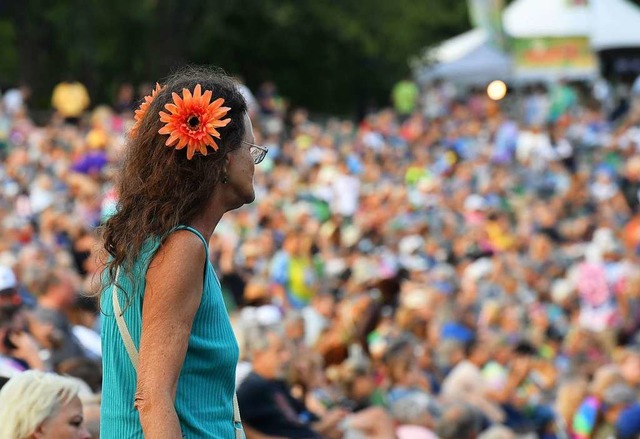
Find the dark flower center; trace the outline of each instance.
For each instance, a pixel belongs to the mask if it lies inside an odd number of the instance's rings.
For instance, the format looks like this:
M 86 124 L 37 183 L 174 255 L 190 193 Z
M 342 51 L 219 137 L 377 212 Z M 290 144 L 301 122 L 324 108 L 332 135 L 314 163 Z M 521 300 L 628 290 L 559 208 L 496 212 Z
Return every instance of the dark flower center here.
M 196 129 L 198 128 L 200 124 L 200 120 L 198 116 L 194 115 L 192 115 L 187 119 L 187 123 L 190 129 Z

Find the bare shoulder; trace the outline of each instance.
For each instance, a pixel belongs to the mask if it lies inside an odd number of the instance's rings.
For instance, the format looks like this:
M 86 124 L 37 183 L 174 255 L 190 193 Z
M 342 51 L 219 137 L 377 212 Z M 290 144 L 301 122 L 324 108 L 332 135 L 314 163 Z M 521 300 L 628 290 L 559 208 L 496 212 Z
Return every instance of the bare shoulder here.
M 147 281 L 147 289 L 152 288 L 184 293 L 188 290 L 201 291 L 203 279 L 204 268 L 207 255 L 201 240 L 192 232 L 185 230 L 178 230 L 167 237 L 158 250 L 151 262 L 146 275 Z
M 198 236 L 192 232 L 187 230 L 177 230 L 169 235 L 162 243 L 152 262 L 152 266 L 165 263 L 167 259 L 173 264 L 182 261 L 186 264 L 192 262 L 196 259 L 200 259 L 204 262 L 206 256 L 204 247 L 202 242 Z

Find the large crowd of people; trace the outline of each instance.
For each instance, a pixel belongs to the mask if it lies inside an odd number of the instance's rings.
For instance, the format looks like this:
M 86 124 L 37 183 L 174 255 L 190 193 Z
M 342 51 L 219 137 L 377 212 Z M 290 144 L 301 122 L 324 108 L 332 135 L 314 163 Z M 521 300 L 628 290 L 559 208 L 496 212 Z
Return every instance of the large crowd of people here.
M 640 113 L 633 103 L 613 120 L 605 104 L 565 83 L 529 88 L 500 104 L 478 92 L 461 93 L 441 80 L 420 90 L 408 80 L 392 92 L 391 106 L 370 112 L 361 122 L 331 117 L 315 122 L 304 109 L 289 108 L 273 83 L 266 83 L 254 93 L 239 82 L 254 123 L 256 143 L 270 148 L 265 161 L 255 169 L 256 203 L 225 215 L 210 243 L 210 257 L 219 278 L 241 351 L 236 377 L 239 403 L 247 438 L 431 438 L 452 439 L 537 437 L 542 439 L 639 438 L 640 429 Z M 113 104 L 92 106 L 87 93 L 78 82 L 55 89 L 52 116 L 40 126 L 30 118 L 28 86 L 5 91 L 0 108 L 0 380 L 0 432 L 6 437 L 98 437 L 101 378 L 100 311 L 97 300 L 103 263 L 98 226 L 118 207 L 113 178 L 124 150 L 137 102 L 151 87 L 123 84 Z M 61 400 L 27 408 L 29 399 L 58 387 Z

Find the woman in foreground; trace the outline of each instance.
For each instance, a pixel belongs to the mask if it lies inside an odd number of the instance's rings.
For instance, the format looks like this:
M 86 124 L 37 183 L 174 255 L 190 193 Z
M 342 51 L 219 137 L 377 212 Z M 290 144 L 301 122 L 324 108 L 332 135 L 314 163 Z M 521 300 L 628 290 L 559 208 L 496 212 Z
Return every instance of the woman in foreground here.
M 234 407 L 235 381 L 238 347 L 223 301 L 219 282 L 209 260 L 208 242 L 223 214 L 254 200 L 253 167 L 265 157 L 266 149 L 256 145 L 245 102 L 233 80 L 217 71 L 191 69 L 174 75 L 162 86 L 158 85 L 138 110 L 117 184 L 119 199 L 117 212 L 105 223 L 103 234 L 105 248 L 109 255 L 101 291 L 103 360 L 103 399 L 101 414 L 101 438 L 212 438 L 242 438 L 242 427 Z

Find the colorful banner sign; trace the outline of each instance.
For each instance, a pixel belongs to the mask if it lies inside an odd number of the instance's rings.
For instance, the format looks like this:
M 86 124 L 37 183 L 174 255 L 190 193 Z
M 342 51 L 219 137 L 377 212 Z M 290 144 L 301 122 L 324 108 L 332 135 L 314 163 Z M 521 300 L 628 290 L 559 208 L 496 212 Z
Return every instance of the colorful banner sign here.
M 515 38 L 511 40 L 511 47 L 515 62 L 517 68 L 550 69 L 558 68 L 577 69 L 589 69 L 597 67 L 597 61 L 589 46 L 589 41 L 587 37 L 542 37 L 540 38 Z

